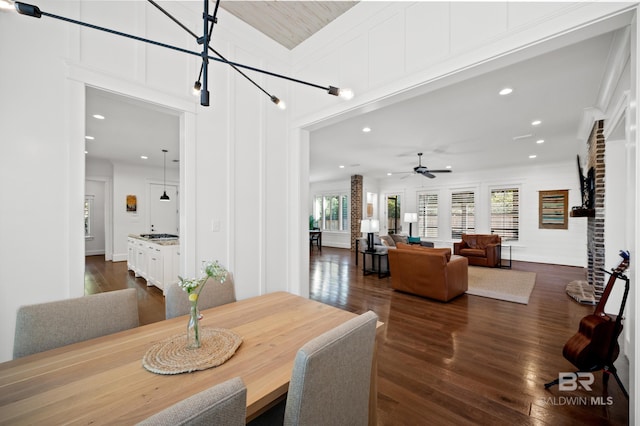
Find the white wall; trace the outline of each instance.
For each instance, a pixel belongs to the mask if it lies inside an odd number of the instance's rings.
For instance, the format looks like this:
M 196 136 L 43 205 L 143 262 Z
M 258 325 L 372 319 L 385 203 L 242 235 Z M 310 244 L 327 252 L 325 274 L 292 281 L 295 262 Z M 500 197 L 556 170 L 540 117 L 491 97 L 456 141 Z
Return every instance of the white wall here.
M 456 172 L 449 175 L 439 175 L 436 179 L 428 180 L 421 176 L 415 176 L 401 180 L 394 178 L 378 180 L 376 187 L 369 181 L 370 187 L 378 191 L 380 218 L 385 214 L 385 194 L 401 194 L 402 217 L 405 212 L 417 212 L 417 193 L 425 191 L 438 193 L 439 203 L 439 238 L 429 238 L 436 246 L 453 248 L 453 240 L 450 234 L 450 192 L 461 189 L 473 189 L 476 193 L 476 232 L 481 233 L 489 233 L 490 205 L 490 190 L 499 187 L 517 187 L 520 191 L 520 238 L 518 242 L 511 243 L 513 260 L 586 267 L 587 255 L 586 249 L 587 227 L 587 218 L 570 218 L 568 230 L 538 229 L 538 191 L 545 190 L 569 189 L 569 207 L 581 204 L 577 169 L 574 162 L 569 162 L 505 169 L 460 173 Z M 349 188 L 350 182 L 344 181 L 317 182 L 310 186 L 310 205 L 313 199 L 313 194 Z M 345 232 L 346 242 L 324 241 L 326 232 L 323 235 L 323 245 L 348 248 L 348 232 Z M 385 235 L 384 220 L 381 220 L 381 233 Z M 408 224 L 402 223 L 404 232 L 408 232 Z M 417 235 L 416 228 L 413 235 Z
M 580 266 L 586 266 L 586 218 L 570 218 L 567 230 L 538 229 L 538 191 L 569 189 L 569 207 L 580 204 L 579 181 L 575 162 L 564 163 L 544 164 L 526 167 L 512 168 L 440 175 L 435 179 L 426 179 L 421 176 L 413 176 L 406 180 L 381 181 L 381 193 L 402 193 L 403 212 L 417 211 L 417 193 L 423 191 L 438 193 L 439 215 L 439 238 L 428 238 L 438 247 L 454 247 L 450 231 L 450 198 L 453 191 L 467 189 L 475 191 L 475 209 L 476 233 L 490 233 L 490 189 L 515 187 L 520 189 L 520 237 L 518 242 L 504 243 L 512 246 L 512 255 L 514 260 Z M 408 233 L 407 224 L 403 224 L 404 228 Z
M 287 114 L 279 111 L 247 81 L 222 64 L 210 62 L 211 107 L 203 109 L 189 92 L 200 66 L 197 58 L 43 17 L 35 19 L 4 11 L 0 13 L 0 54 L 2 63 L 14 64 L 0 69 L 0 131 L 3 154 L 0 159 L 1 195 L 12 202 L 0 205 L 0 225 L 3 241 L 0 258 L 0 361 L 11 358 L 16 309 L 21 305 L 83 295 L 84 243 L 82 220 L 84 193 L 84 84 L 167 106 L 181 113 L 181 167 L 179 180 L 181 187 L 181 236 L 184 241 L 181 272 L 193 276 L 202 259 L 218 259 L 236 275 L 237 295 L 242 298 L 287 288 L 287 249 L 282 249 L 283 233 L 288 231 L 281 214 L 288 202 L 283 189 L 290 178 L 282 161 L 287 149 Z M 40 5 L 47 12 L 78 19 L 197 50 L 196 42 L 146 2 L 64 1 Z M 286 69 L 288 51 L 220 9 L 214 46 L 224 55 L 276 71 Z M 145 194 L 133 172 L 122 165 L 113 168 L 113 198 L 115 206 L 128 193 Z M 126 234 L 138 231 L 142 212 L 138 223 L 115 208 L 113 253 L 125 253 Z M 200 14 L 189 9 L 187 3 L 175 2 L 163 5 L 192 28 L 199 28 Z M 288 85 L 257 77 L 270 90 L 287 100 Z M 29 280 L 29 291 L 19 291 L 15 286 L 35 269 L 47 276 Z M 52 249 L 34 265 L 32 246 L 34 242 Z

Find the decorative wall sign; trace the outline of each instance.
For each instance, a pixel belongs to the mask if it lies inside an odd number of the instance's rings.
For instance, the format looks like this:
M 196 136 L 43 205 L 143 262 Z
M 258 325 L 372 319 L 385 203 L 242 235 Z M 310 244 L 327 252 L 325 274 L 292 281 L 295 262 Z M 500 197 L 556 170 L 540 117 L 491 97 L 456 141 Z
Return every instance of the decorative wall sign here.
M 552 191 L 539 191 L 539 229 L 568 229 L 568 190 L 556 190 Z
M 129 212 L 136 212 L 137 210 L 137 199 L 136 195 L 127 195 L 126 198 L 126 211 Z

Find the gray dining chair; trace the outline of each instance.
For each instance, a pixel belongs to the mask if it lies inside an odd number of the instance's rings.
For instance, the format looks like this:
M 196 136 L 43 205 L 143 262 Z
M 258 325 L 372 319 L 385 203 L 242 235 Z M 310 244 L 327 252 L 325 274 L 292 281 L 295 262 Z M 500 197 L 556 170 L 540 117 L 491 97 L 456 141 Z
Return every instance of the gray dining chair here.
M 31 305 L 21 306 L 17 313 L 13 355 L 14 359 L 35 353 L 133 328 L 139 326 L 138 308 L 136 290 L 132 288 L 124 289 L 75 298 Z
M 186 425 L 193 426 L 197 425 L 208 426 L 244 426 L 246 417 L 246 387 L 240 378 L 236 377 L 192 396 L 171 406 L 137 424 L 143 426 L 179 426 Z
M 232 273 L 228 272 L 225 281 L 221 283 L 211 278 L 208 279 L 198 298 L 198 309 L 202 310 L 229 303 L 236 302 L 235 287 Z M 165 297 L 165 315 L 167 319 L 189 314 L 190 310 L 190 303 L 188 299 L 187 293 L 176 284 L 172 284 L 167 286 Z
M 250 426 L 293 425 L 300 426 L 339 426 L 346 425 L 355 426 L 368 424 L 369 398 L 377 319 L 377 315 L 371 310 L 309 341 L 297 351 L 287 395 L 286 402 L 277 405 L 250 422 Z
M 377 316 L 374 312 L 369 311 L 313 339 L 301 347 L 296 356 L 287 396 L 284 420 L 284 425 L 322 425 L 327 426 L 336 425 L 368 425 L 370 380 L 375 341 Z

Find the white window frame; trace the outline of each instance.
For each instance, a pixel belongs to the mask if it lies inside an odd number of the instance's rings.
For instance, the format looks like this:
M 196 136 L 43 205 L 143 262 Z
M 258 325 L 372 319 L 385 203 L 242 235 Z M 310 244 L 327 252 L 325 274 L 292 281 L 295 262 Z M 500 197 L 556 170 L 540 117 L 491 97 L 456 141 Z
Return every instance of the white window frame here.
M 440 198 L 438 192 L 430 191 L 421 191 L 417 193 L 417 198 L 416 202 L 418 214 L 418 236 L 426 238 L 439 238 L 439 208 Z M 427 214 L 429 207 L 434 208 L 433 203 L 427 202 L 426 206 L 423 209 L 421 202 L 421 197 L 435 197 L 435 226 L 429 226 L 429 217 L 434 217 Z M 429 230 L 436 231 L 429 233 Z
M 460 234 L 469 233 L 475 233 L 476 225 L 476 219 L 477 215 L 476 212 L 477 206 L 476 197 L 478 191 L 474 188 L 469 188 L 465 189 L 450 190 L 450 209 L 449 214 L 450 220 L 451 238 L 454 240 L 459 240 L 462 235 L 457 235 L 453 232 L 459 232 Z M 473 211 L 470 216 L 468 213 L 464 215 L 465 217 L 461 224 L 462 225 L 459 229 L 454 227 L 454 196 L 457 194 L 463 194 L 466 193 L 470 193 L 472 197 L 467 197 L 467 200 L 471 199 L 473 203 Z M 469 216 L 472 223 L 468 223 Z
M 500 235 L 503 241 L 515 242 L 520 240 L 520 225 L 521 216 L 520 218 L 522 192 L 519 185 L 500 185 L 498 186 L 489 187 L 489 208 L 490 212 L 489 219 L 489 228 L 491 232 Z M 503 232 L 495 232 L 493 224 L 494 210 L 493 196 L 494 192 L 504 192 L 507 191 L 516 191 L 517 195 L 517 208 L 515 220 L 517 227 L 515 231 L 515 238 Z M 504 227 L 497 229 L 505 229 Z
M 323 193 L 318 193 L 314 195 L 312 208 L 314 220 L 316 221 L 316 226 L 326 232 L 350 232 L 349 225 L 350 210 L 349 195 L 345 192 L 337 192 L 330 191 Z M 327 200 L 334 197 L 338 197 L 338 229 L 327 229 L 327 221 L 325 216 L 325 212 L 327 207 Z M 321 206 L 318 205 L 318 199 L 321 199 Z

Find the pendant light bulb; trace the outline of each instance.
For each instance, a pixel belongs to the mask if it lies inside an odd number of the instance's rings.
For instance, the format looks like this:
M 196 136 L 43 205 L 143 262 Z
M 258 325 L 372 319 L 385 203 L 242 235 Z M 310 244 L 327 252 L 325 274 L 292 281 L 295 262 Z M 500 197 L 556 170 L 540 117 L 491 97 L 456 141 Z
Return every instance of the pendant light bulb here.
M 281 110 L 285 110 L 286 109 L 286 105 L 284 101 L 281 100 L 275 96 L 271 96 L 271 101 L 278 106 Z
M 192 92 L 194 96 L 198 96 L 200 93 L 201 89 L 201 85 L 200 81 L 196 81 L 193 87 L 193 88 Z
M 166 192 L 166 153 L 169 152 L 165 149 L 162 150 L 162 151 L 164 155 L 164 169 L 163 167 L 164 173 L 163 181 L 164 187 L 164 191 L 160 198 L 161 201 L 169 201 L 170 199 Z

